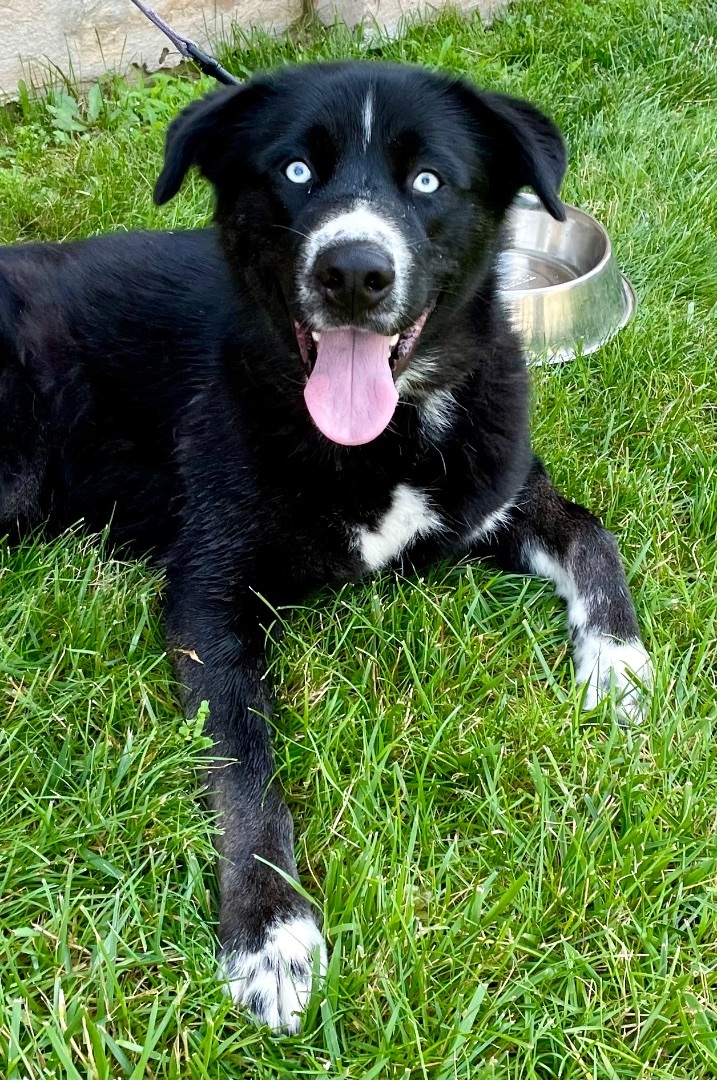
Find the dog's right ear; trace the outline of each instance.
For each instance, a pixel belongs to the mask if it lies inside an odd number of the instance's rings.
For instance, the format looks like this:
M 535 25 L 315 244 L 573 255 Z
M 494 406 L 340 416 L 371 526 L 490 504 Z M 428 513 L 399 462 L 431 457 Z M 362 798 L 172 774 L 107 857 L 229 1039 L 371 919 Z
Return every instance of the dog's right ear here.
M 256 83 L 250 83 L 245 86 L 222 88 L 189 105 L 169 125 L 166 135 L 164 165 L 154 189 L 154 202 L 162 206 L 177 194 L 185 176 L 191 167 L 198 166 L 204 175 L 212 179 L 212 164 L 236 135 L 246 114 L 265 96 L 266 88 Z

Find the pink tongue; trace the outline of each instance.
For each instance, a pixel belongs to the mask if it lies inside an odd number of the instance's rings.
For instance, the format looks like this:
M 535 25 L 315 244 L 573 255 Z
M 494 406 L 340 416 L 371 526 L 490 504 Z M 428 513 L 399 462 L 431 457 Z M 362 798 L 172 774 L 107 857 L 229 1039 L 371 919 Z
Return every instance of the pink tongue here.
M 360 445 L 375 439 L 386 427 L 392 418 L 398 399 L 389 362 L 391 347 L 389 336 L 349 328 L 323 332 L 318 343 L 316 363 L 304 391 L 305 401 L 314 423 L 327 438 L 344 445 Z

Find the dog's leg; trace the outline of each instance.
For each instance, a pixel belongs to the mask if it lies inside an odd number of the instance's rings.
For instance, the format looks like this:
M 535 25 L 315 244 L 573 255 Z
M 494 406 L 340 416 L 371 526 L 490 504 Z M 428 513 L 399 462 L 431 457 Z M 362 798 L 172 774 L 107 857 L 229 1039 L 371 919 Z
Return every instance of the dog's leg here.
M 274 778 L 274 764 L 267 721 L 272 706 L 264 678 L 263 635 L 256 624 L 243 627 L 226 613 L 208 610 L 208 604 L 182 592 L 181 609 L 170 590 L 168 625 L 170 643 L 177 646 L 179 678 L 189 691 L 188 707 L 195 711 L 203 699 L 209 702 L 208 730 L 214 741 L 217 763 L 208 770 L 209 802 L 218 815 L 221 832 L 218 840 L 220 895 L 220 976 L 236 1002 L 249 1008 L 259 1020 L 278 1030 L 298 1031 L 300 1015 L 309 998 L 314 973 L 323 974 L 326 967 L 326 948 L 307 901 L 290 884 L 298 878 L 294 857 L 292 820 Z
M 626 718 L 639 719 L 651 677 L 650 662 L 642 642 L 627 582 L 615 539 L 594 516 L 582 507 L 563 498 L 554 488 L 540 462 L 536 459 L 526 484 L 515 504 L 500 515 L 493 530 L 481 540 L 477 553 L 488 556 L 505 569 L 547 578 L 567 605 L 567 622 L 573 645 L 577 681 L 585 683 L 584 708 L 591 708 L 614 687 L 620 710 Z

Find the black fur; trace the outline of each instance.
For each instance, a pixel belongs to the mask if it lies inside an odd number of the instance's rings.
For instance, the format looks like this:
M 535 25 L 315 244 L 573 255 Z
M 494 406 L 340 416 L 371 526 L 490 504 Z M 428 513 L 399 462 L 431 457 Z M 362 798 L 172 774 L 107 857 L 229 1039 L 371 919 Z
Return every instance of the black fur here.
M 220 940 L 228 952 L 258 952 L 278 918 L 311 915 L 304 900 L 254 854 L 295 876 L 291 819 L 276 784 L 267 724 L 272 702 L 264 675 L 261 595 L 274 605 L 297 602 L 321 585 L 342 583 L 367 573 L 355 530 L 380 528 L 398 484 L 427 494 L 442 527 L 417 536 L 393 560 L 407 569 L 473 550 L 511 568 L 532 571 L 530 553 L 536 545 L 573 575 L 584 597 L 599 579 L 601 602 L 591 606 L 592 630 L 629 641 L 639 636 L 624 577 L 612 540 L 595 518 L 559 497 L 532 456 L 528 424 L 528 389 L 523 355 L 499 304 L 494 266 L 505 211 L 521 186 L 531 184 L 554 217 L 563 217 L 558 191 L 567 159 L 556 126 L 532 106 L 418 69 L 347 63 L 286 69 L 195 102 L 171 126 L 155 199 L 163 203 L 177 192 L 188 169 L 196 165 L 215 187 L 217 228 L 190 232 L 117 235 L 60 246 L 22 246 L 0 253 L 0 531 L 15 535 L 42 524 L 52 534 L 82 518 L 91 530 L 112 522 L 111 538 L 139 555 L 149 553 L 168 569 L 166 627 L 190 710 L 206 697 L 217 753 L 235 763 L 209 772 L 211 803 L 222 815 Z M 359 196 L 394 223 L 413 254 L 404 307 L 391 329 L 388 307 L 357 316 L 357 324 L 383 332 L 406 331 L 424 311 L 432 311 L 406 372 L 417 372 L 384 433 L 364 446 L 339 446 L 318 433 L 303 399 L 307 363 L 293 328 L 323 315 L 321 296 L 298 291 L 304 238 Z M 414 195 L 411 178 L 421 169 L 435 169 L 443 183 L 433 197 Z M 296 158 L 310 164 L 313 180 L 304 188 L 288 181 L 283 168 Z M 263 995 L 252 992 L 245 999 L 263 1019 L 272 1013 Z M 431 402 L 449 402 L 448 420 L 431 422 Z M 370 141 L 360 126 L 369 90 L 372 104 Z M 481 525 L 503 507 L 503 520 L 483 536 Z M 423 357 L 439 358 L 421 370 Z

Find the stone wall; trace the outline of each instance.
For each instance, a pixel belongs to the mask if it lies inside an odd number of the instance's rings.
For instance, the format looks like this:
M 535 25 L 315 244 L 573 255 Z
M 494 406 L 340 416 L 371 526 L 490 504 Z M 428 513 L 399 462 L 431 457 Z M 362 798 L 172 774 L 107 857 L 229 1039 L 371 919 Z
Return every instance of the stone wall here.
M 90 81 L 109 69 L 124 71 L 132 64 L 144 65 L 149 71 L 176 63 L 181 59 L 167 40 L 128 0 L 0 0 L 0 95 L 13 95 L 22 77 L 42 85 L 54 67 L 80 81 Z M 338 19 L 354 26 L 365 20 L 395 31 L 403 16 L 417 13 L 430 15 L 446 5 L 446 0 L 214 0 L 210 4 L 199 0 L 157 0 L 151 5 L 177 32 L 195 40 L 206 49 L 234 21 L 243 28 L 262 27 L 281 32 L 312 6 L 324 23 Z M 479 9 L 487 17 L 509 0 L 453 0 L 453 5 L 466 10 Z
M 338 20 L 353 26 L 361 23 L 376 24 L 392 32 L 397 30 L 403 17 L 419 14 L 429 17 L 436 14 L 442 7 L 452 6 L 464 11 L 479 10 L 483 18 L 488 19 L 499 9 L 506 6 L 508 0 L 445 0 L 313 0 L 312 6 L 323 22 L 328 23 Z

